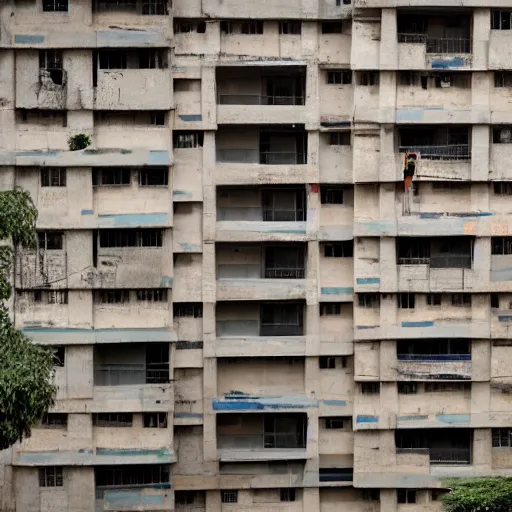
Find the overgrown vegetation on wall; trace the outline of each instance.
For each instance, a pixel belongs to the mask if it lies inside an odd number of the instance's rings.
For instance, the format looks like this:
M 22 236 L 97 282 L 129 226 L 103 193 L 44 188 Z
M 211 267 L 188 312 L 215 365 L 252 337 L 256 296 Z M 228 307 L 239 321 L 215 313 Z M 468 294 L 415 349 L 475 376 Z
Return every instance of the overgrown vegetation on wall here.
M 68 141 L 69 149 L 72 151 L 82 150 L 87 148 L 91 143 L 91 138 L 87 135 L 83 134 L 80 134 L 69 137 Z
M 35 243 L 37 211 L 28 193 L 21 190 L 0 192 L 0 259 L 0 450 L 7 448 L 22 438 L 30 435 L 31 427 L 38 422 L 54 403 L 56 390 L 53 380 L 54 368 L 52 351 L 34 344 L 20 331 L 15 328 L 10 318 L 7 303 L 12 294 L 11 273 L 14 257 L 13 247 L 33 247 Z
M 508 512 L 512 511 L 512 478 L 494 477 L 496 478 L 452 479 L 443 481 L 443 485 L 453 490 L 447 494 L 443 498 L 446 512 Z

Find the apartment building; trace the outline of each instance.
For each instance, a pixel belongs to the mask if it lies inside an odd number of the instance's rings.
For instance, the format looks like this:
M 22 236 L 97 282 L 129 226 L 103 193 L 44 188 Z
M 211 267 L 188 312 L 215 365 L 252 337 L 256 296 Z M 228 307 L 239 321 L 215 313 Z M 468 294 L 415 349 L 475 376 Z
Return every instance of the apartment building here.
M 512 2 L 434 0 L 428 3 L 404 0 L 266 0 L 5 0 L 0 4 L 0 177 L 2 189 L 21 187 L 30 191 L 39 211 L 37 248 L 16 253 L 12 312 L 16 325 L 37 343 L 54 347 L 58 402 L 26 441 L 0 453 L 0 510 L 22 512 L 177 511 L 396 512 L 442 511 L 443 477 L 512 475 L 512 341 L 512 169 Z M 68 137 L 86 133 L 93 143 L 84 150 L 70 151 Z M 404 162 L 413 155 L 412 174 Z

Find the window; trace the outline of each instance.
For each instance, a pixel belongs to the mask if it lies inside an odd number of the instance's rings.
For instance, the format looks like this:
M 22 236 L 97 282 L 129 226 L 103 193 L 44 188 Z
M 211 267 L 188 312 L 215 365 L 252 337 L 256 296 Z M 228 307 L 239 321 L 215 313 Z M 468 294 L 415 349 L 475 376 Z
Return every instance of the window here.
M 132 427 L 133 421 L 133 413 L 94 413 L 93 416 L 93 425 L 99 427 Z
M 498 308 L 500 307 L 499 296 L 497 293 L 492 293 L 491 292 L 490 297 L 491 308 Z
M 508 72 L 504 71 L 505 72 L 495 72 L 494 75 L 494 86 L 495 88 L 500 87 L 512 87 L 512 72 Z
M 494 255 L 508 255 L 512 254 L 512 237 L 491 237 L 491 253 Z
M 492 431 L 492 447 L 512 447 L 512 428 L 493 428 Z
M 168 15 L 167 2 L 168 0 L 143 0 L 142 5 L 142 15 Z
M 343 204 L 344 200 L 344 189 L 341 187 L 321 187 L 320 193 L 321 199 L 321 204 Z
M 41 423 L 42 426 L 53 428 L 63 428 L 67 427 L 67 423 L 68 415 L 64 413 L 48 413 L 43 416 Z
M 418 82 L 419 75 L 417 72 L 413 71 L 400 71 L 399 74 L 399 84 L 402 86 L 416 86 Z
M 320 306 L 320 316 L 336 316 L 341 315 L 341 304 L 339 303 L 321 303 Z
M 362 490 L 362 497 L 363 501 L 379 501 L 380 499 L 380 490 L 378 489 L 366 489 Z
M 168 186 L 168 175 L 169 173 L 168 168 L 157 168 L 153 169 L 147 168 L 149 169 L 143 169 L 139 171 L 139 186 Z
M 499 195 L 505 195 L 507 196 L 512 195 L 512 182 L 494 182 L 493 184 L 494 190 L 494 194 Z
M 192 317 L 195 318 L 202 318 L 203 314 L 203 307 L 202 303 L 175 303 L 173 306 L 173 316 L 176 318 Z
M 95 292 L 96 303 L 101 304 L 110 304 L 129 303 L 129 290 L 99 290 Z
M 127 69 L 127 56 L 125 51 L 121 50 L 102 50 L 98 52 L 99 58 L 99 69 Z
M 240 25 L 241 34 L 249 35 L 262 34 L 263 34 L 263 23 L 262 21 L 250 20 L 251 21 L 242 22 Z
M 167 69 L 167 51 L 160 49 L 141 49 L 138 51 L 139 63 L 139 69 Z
M 66 350 L 64 346 L 55 346 L 57 347 L 53 347 L 54 353 L 54 366 L 59 367 L 64 367 L 65 365 L 65 356 Z
M 301 33 L 302 23 L 299 21 L 280 21 L 279 24 L 279 34 L 286 35 L 300 35 Z
M 206 33 L 206 22 L 198 20 L 174 19 L 174 30 L 175 34 L 186 33 Z
M 43 232 L 38 232 L 38 246 L 40 250 L 63 250 L 63 239 L 64 235 L 63 232 L 53 231 L 47 231 Z
M 160 126 L 165 126 L 166 115 L 164 111 L 154 111 L 150 113 L 150 123 L 151 125 Z
M 194 491 L 175 491 L 175 503 L 181 505 L 193 505 L 196 497 L 196 492 Z
M 435 294 L 430 293 L 432 294 L 427 294 L 427 305 L 430 306 L 441 306 L 442 302 L 442 295 L 438 293 L 433 293 Z
M 491 14 L 491 30 L 512 30 L 512 21 L 511 23 L 512 15 L 512 11 L 508 10 L 494 10 Z
M 66 168 L 49 168 L 45 168 L 41 170 L 41 187 L 66 187 Z
M 494 128 L 492 134 L 493 132 L 493 144 L 508 144 L 512 143 L 512 126 L 508 125 L 502 125 L 498 128 Z
M 43 0 L 42 5 L 43 3 L 43 12 L 68 12 L 68 0 Z
M 397 385 L 398 393 L 401 394 L 416 394 L 418 390 L 418 384 L 415 382 L 398 382 Z
M 380 303 L 379 295 L 378 294 L 366 293 L 361 293 L 363 294 L 358 294 L 358 301 L 359 307 L 364 308 L 375 308 L 379 307 Z
M 143 420 L 144 428 L 167 428 L 167 413 L 161 412 L 154 413 L 143 413 Z
M 99 232 L 99 247 L 104 248 L 141 247 L 150 247 L 154 248 L 163 246 L 163 230 L 159 229 L 146 229 L 142 230 L 126 229 L 112 230 L 103 230 Z
M 334 146 L 350 146 L 351 140 L 351 136 L 350 132 L 333 132 L 329 134 L 329 145 Z
M 328 244 L 324 244 L 324 257 L 344 257 L 353 258 L 353 241 L 347 241 L 343 242 Z
M 447 491 L 440 489 L 434 489 L 432 490 L 431 491 L 431 500 L 434 501 L 438 501 L 443 499 L 443 495 L 444 497 L 447 493 Z
M 335 369 L 336 367 L 336 357 L 323 356 L 319 358 L 319 368 L 322 369 Z
M 124 185 L 129 185 L 131 182 L 131 168 L 99 168 L 93 170 L 93 186 L 101 186 Z
M 221 502 L 224 503 L 237 503 L 238 501 L 238 491 L 236 490 L 221 490 Z
M 173 131 L 173 145 L 175 149 L 188 149 L 192 148 L 203 147 L 204 139 L 204 132 L 194 131 Z
M 464 392 L 471 391 L 471 383 L 457 382 L 431 382 L 424 384 L 425 388 L 425 392 Z
M 280 501 L 283 502 L 294 502 L 296 498 L 296 492 L 295 488 L 281 488 L 280 491 Z
M 416 503 L 416 492 L 415 490 L 405 489 L 397 489 L 397 502 L 400 504 L 412 504 Z
M 379 84 L 379 72 L 360 72 L 358 76 L 359 76 L 358 85 L 363 86 L 378 86 Z
M 471 294 L 457 293 L 455 293 L 451 295 L 451 302 L 452 306 L 463 307 L 471 307 L 471 302 L 472 304 L 471 298 L 472 298 Z
M 333 84 L 348 85 L 352 83 L 352 70 L 341 70 L 337 71 L 327 71 L 327 84 Z
M 220 27 L 221 33 L 226 34 L 233 34 L 235 30 L 235 26 L 233 22 L 225 21 L 221 21 L 220 23 Z
M 138 302 L 167 302 L 167 289 L 146 289 L 142 290 L 136 290 L 136 298 Z
M 332 22 L 322 22 L 321 29 L 322 27 L 322 34 L 339 34 L 343 33 L 343 23 L 334 21 Z
M 42 69 L 52 70 L 53 69 L 63 69 L 63 55 L 62 50 L 51 50 L 39 50 L 39 68 Z
M 343 429 L 348 428 L 348 424 L 350 423 L 350 420 L 342 417 L 331 417 L 325 419 L 325 428 L 328 429 Z
M 414 309 L 415 307 L 415 294 L 413 293 L 402 293 L 398 294 L 398 308 L 403 309 Z
M 338 7 L 342 5 L 349 5 L 351 4 L 351 0 L 336 0 L 336 6 Z
M 39 468 L 39 487 L 63 487 L 63 467 L 50 466 L 50 467 Z
M 170 482 L 170 465 L 153 464 L 155 465 L 124 466 L 104 467 L 97 467 L 95 470 L 96 487 L 142 486 L 147 484 L 166 483 Z
M 368 395 L 379 394 L 380 392 L 380 383 L 378 382 L 363 382 L 361 385 L 361 390 L 362 394 Z
M 463 191 L 467 190 L 467 185 L 464 183 L 445 182 L 441 181 L 436 181 L 432 183 L 432 189 L 434 190 L 445 191 Z
M 52 290 L 54 291 L 50 291 L 46 292 L 47 296 L 48 304 L 68 304 L 68 291 L 66 290 Z

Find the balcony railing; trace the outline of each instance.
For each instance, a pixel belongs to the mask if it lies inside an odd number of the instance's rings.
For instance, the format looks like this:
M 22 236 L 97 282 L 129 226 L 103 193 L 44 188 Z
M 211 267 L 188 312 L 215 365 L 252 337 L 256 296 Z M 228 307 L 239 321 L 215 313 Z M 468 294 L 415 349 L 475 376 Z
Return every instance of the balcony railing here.
M 298 433 L 266 433 L 264 434 L 245 434 L 223 435 L 218 436 L 218 449 L 262 449 L 305 448 L 305 443 L 302 435 Z
M 405 361 L 415 362 L 419 361 L 440 362 L 465 361 L 471 361 L 471 354 L 398 354 L 398 361 Z
M 428 265 L 432 268 L 454 268 L 471 269 L 472 257 L 469 255 L 454 255 L 452 256 L 439 256 L 415 258 L 398 258 L 398 265 Z
M 251 94 L 221 94 L 219 97 L 219 104 L 226 105 L 295 105 L 299 106 L 304 105 L 304 97 L 292 95 L 290 96 L 275 96 Z
M 147 365 L 141 364 L 103 364 L 95 365 L 94 372 L 94 383 L 98 386 L 111 386 L 134 385 L 154 383 L 165 383 L 169 381 L 169 370 L 168 365 L 156 363 Z
M 304 279 L 305 275 L 305 268 L 288 268 L 285 267 L 281 268 L 265 268 L 265 278 L 270 279 Z
M 306 159 L 305 154 L 296 152 L 276 151 L 262 151 L 255 149 L 218 149 L 216 159 L 220 163 L 247 163 L 269 165 L 302 165 L 306 163 Z
M 467 54 L 471 53 L 471 40 L 468 38 L 435 38 L 429 37 L 425 34 L 409 33 L 398 33 L 398 43 L 415 43 L 426 44 L 426 53 L 441 54 Z
M 271 324 L 266 324 L 262 323 L 260 326 L 260 336 L 303 336 L 303 326 L 296 324 L 279 324 L 275 323 Z
M 277 207 L 273 208 L 263 208 L 263 221 L 268 222 L 301 222 L 305 220 L 305 212 L 303 209 L 291 208 L 282 208 Z
M 471 156 L 470 144 L 454 144 L 452 145 L 423 145 L 401 146 L 399 148 L 400 153 L 408 153 L 412 152 L 419 153 L 422 159 L 439 160 L 469 160 Z
M 430 464 L 447 465 L 458 465 L 462 464 L 466 465 L 471 463 L 471 450 L 468 448 L 429 448 L 430 456 Z

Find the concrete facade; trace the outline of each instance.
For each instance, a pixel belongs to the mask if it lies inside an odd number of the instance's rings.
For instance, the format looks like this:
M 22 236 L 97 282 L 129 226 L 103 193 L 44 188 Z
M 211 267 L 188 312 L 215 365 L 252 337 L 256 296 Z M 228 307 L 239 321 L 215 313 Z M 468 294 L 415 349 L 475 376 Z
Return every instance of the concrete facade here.
M 433 0 L 428 9 L 418 0 L 172 0 L 3 0 L 0 9 L 0 189 L 19 187 L 29 190 L 39 211 L 37 248 L 16 253 L 13 319 L 36 343 L 55 347 L 58 397 L 54 408 L 27 440 L 0 454 L 0 510 L 8 512 L 178 511 L 401 512 L 442 511 L 443 476 L 512 475 L 511 327 L 512 323 L 512 172 L 506 164 L 512 157 L 512 75 L 510 63 L 512 2 Z M 411 192 L 404 192 L 404 156 L 411 151 L 419 154 Z M 69 152 L 67 138 L 83 133 L 92 137 L 90 148 Z

